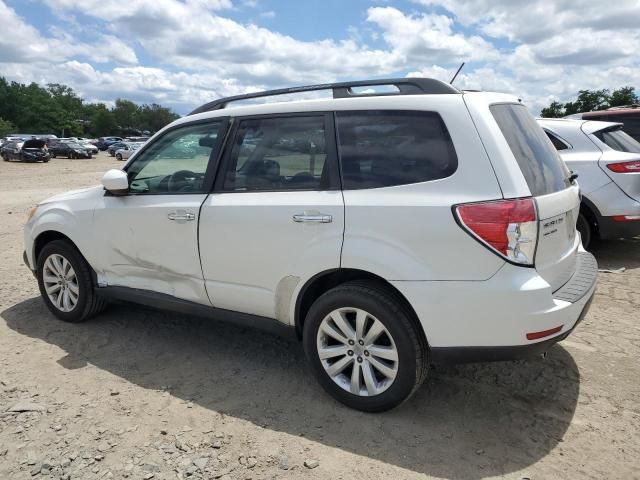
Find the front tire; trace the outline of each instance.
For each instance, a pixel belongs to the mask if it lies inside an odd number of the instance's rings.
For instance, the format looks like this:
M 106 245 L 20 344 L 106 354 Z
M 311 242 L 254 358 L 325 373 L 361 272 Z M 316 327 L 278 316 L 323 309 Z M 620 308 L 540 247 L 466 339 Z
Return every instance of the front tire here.
M 352 408 L 368 412 L 380 412 L 394 408 L 409 398 L 425 380 L 429 365 L 427 345 L 412 319 L 412 315 L 393 291 L 376 282 L 347 282 L 328 291 L 318 298 L 311 307 L 305 320 L 303 338 L 305 352 L 315 376 L 324 389 L 335 399 Z
M 579 232 L 581 236 L 583 248 L 587 249 L 592 241 L 593 235 L 594 233 L 592 225 L 584 214 L 580 213 L 577 220 L 576 227 Z
M 116 158 L 118 161 L 122 161 L 123 159 L 121 154 L 116 154 Z
M 38 257 L 36 274 L 41 295 L 48 309 L 58 318 L 67 322 L 77 323 L 85 321 L 103 310 L 106 303 L 95 294 L 92 272 L 89 266 L 74 245 L 66 240 L 54 240 L 44 246 Z

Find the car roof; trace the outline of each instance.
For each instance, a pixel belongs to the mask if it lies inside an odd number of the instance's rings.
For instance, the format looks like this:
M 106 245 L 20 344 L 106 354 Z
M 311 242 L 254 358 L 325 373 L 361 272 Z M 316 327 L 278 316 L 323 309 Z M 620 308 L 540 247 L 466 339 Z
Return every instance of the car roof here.
M 555 133 L 562 134 L 563 131 L 572 130 L 580 130 L 586 134 L 590 134 L 609 128 L 619 126 L 623 126 L 623 123 L 617 122 L 612 122 L 589 120 L 583 120 L 560 118 L 538 118 L 537 120 L 540 125 L 547 128 Z
M 587 117 L 586 118 L 594 116 L 601 117 L 599 116 L 622 115 L 633 115 L 640 116 L 640 106 L 625 106 L 623 107 L 613 107 L 606 110 L 586 112 L 582 114 L 583 118 Z

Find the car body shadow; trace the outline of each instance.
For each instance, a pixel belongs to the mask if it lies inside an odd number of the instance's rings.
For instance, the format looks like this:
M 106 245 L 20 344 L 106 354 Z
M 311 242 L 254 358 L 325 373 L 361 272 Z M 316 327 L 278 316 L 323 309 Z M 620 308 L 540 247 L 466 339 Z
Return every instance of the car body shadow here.
M 63 349 L 67 354 L 58 361 L 66 369 L 80 368 L 89 363 L 142 387 L 159 390 L 168 388 L 172 395 L 198 404 L 208 409 L 250 421 L 262 427 L 304 437 L 323 444 L 421 473 L 439 477 L 469 479 L 505 474 L 526 468 L 548 454 L 563 437 L 572 419 L 578 398 L 580 377 L 574 360 L 561 345 L 551 348 L 546 359 L 540 357 L 522 362 L 467 365 L 434 369 L 425 384 L 411 399 L 392 411 L 380 414 L 367 414 L 346 408 L 325 394 L 311 376 L 300 345 L 263 332 L 249 330 L 209 320 L 162 312 L 131 305 L 113 305 L 96 319 L 83 324 L 66 324 L 57 320 L 48 312 L 39 298 L 31 298 L 4 310 L 1 314 L 10 328 L 23 335 L 44 340 Z
M 597 240 L 591 243 L 589 250 L 596 258 L 600 269 L 605 269 L 616 270 L 623 267 L 626 269 L 635 269 L 640 268 L 640 237 L 630 239 L 608 240 Z

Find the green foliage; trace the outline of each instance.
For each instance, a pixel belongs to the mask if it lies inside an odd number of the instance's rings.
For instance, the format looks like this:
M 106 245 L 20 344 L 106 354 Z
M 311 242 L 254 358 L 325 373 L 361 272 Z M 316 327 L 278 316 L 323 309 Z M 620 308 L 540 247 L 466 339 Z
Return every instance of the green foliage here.
M 60 84 L 48 84 L 44 88 L 34 83 L 27 85 L 8 81 L 0 76 L 0 136 L 6 135 L 5 130 L 9 133 L 51 133 L 60 136 L 94 136 L 139 134 L 139 132 L 147 130 L 155 132 L 180 116 L 159 105 L 138 105 L 126 99 L 117 99 L 112 109 L 107 108 L 104 104 L 86 103 L 70 87 Z
M 540 116 L 550 118 L 556 118 L 574 114 L 592 111 L 603 110 L 615 106 L 619 106 L 637 104 L 640 100 L 633 87 L 627 86 L 610 92 L 608 89 L 596 90 L 580 90 L 575 101 L 562 104 L 554 100 L 549 106 L 542 109 Z
M 14 132 L 15 130 L 15 126 L 12 122 L 5 120 L 4 119 L 0 117 L 0 137 L 3 137 L 8 135 Z
M 549 106 L 542 109 L 541 112 L 541 117 L 548 118 L 558 118 L 564 115 L 564 108 L 562 104 L 554 100 Z

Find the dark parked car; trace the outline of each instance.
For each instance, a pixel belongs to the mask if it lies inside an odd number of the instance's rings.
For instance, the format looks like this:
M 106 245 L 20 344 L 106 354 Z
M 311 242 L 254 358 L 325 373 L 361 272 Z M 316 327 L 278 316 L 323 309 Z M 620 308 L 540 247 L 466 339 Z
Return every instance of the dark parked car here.
M 121 142 L 123 139 L 120 137 L 100 137 L 96 143 L 95 144 L 98 148 L 99 150 L 104 151 L 112 144 L 117 142 Z
M 107 149 L 108 154 L 113 157 L 114 156 L 116 151 L 123 148 L 127 146 L 127 142 L 123 141 L 119 141 L 119 142 L 112 143 Z
M 628 105 L 630 106 L 616 107 L 612 107 L 606 110 L 589 112 L 578 114 L 571 116 L 586 120 L 598 120 L 602 121 L 623 123 L 624 132 L 635 139 L 636 141 L 640 141 L 640 105 Z
M 66 142 L 62 141 L 51 144 L 49 148 L 51 154 L 54 158 L 57 156 L 65 156 L 68 158 L 92 158 L 91 151 L 79 143 L 70 141 Z
M 49 161 L 50 157 L 46 147 L 46 143 L 44 140 L 36 139 L 25 140 L 25 143 L 13 141 L 4 144 L 0 152 L 5 161 L 10 161 L 14 160 L 28 162 L 34 162 L 41 161 L 45 163 Z

